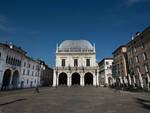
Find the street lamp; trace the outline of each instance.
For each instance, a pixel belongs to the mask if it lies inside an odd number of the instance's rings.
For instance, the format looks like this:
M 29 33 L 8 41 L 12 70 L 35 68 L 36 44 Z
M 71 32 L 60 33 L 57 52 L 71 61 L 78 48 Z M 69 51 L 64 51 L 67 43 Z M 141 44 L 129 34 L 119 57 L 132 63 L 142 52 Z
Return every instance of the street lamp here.
M 42 78 L 41 76 L 42 80 L 42 86 L 44 82 L 44 74 L 45 66 L 42 62 L 41 66 L 42 72 Z
M 13 49 L 13 45 L 11 41 L 9 45 L 10 49 Z
M 57 80 L 58 72 L 58 68 L 56 66 L 56 89 L 57 87 Z

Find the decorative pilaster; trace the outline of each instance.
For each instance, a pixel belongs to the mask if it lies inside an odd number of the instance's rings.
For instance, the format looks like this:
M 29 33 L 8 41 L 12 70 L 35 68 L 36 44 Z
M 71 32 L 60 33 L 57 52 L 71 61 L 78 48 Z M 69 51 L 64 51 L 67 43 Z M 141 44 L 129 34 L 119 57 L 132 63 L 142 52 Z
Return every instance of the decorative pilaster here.
M 96 86 L 96 76 L 94 74 L 93 79 L 93 85 Z
M 9 87 L 11 90 L 12 86 L 13 75 L 13 71 L 11 71 L 10 81 L 9 83 Z
M 56 87 L 56 70 L 54 70 L 53 75 L 53 87 Z
M 57 84 L 55 85 L 59 86 L 59 76 L 57 74 L 56 79 L 57 83 L 56 81 Z
M 86 86 L 85 85 L 84 75 L 82 78 L 82 86 Z
M 0 69 L 0 77 L 1 75 L 0 80 L 0 90 L 2 87 L 3 77 L 3 73 Z
M 80 85 L 83 86 L 84 86 L 84 77 L 82 75 L 80 78 Z
M 131 77 L 129 73 L 128 75 L 128 80 L 130 86 L 131 84 Z
M 140 71 L 139 74 L 140 85 L 143 89 L 143 81 Z
M 99 73 L 97 71 L 97 77 L 96 75 L 97 79 L 97 86 L 101 85 L 99 83 Z
M 69 86 L 70 88 L 71 84 L 71 77 L 69 76 L 67 76 L 67 86 Z

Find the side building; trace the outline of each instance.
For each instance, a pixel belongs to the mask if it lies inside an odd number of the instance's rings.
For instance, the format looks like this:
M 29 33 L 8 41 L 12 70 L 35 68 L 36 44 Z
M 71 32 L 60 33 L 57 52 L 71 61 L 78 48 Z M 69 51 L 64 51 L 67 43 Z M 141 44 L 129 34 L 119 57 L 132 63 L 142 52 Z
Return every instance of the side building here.
M 53 69 L 48 67 L 45 63 L 45 62 L 41 60 L 37 60 L 41 65 L 41 73 L 40 80 L 41 86 L 52 86 L 53 82 Z
M 39 63 L 35 60 L 34 59 L 27 56 L 23 56 L 22 59 L 21 67 L 20 80 L 19 80 L 21 83 L 20 88 L 34 87 L 38 85 L 40 85 L 40 79 L 41 71 L 41 67 L 40 63 Z
M 150 77 L 149 79 L 150 75 L 150 27 L 149 27 L 146 29 L 141 33 L 138 32 L 137 31 L 135 39 L 132 35 L 132 39 L 127 45 L 127 53 L 129 65 L 128 64 L 129 70 L 129 81 L 130 85 L 132 85 L 134 87 L 149 88 L 150 82 Z
M 112 68 L 113 58 L 105 58 L 100 62 L 98 63 L 99 67 L 99 71 L 100 69 L 99 74 L 99 81 L 100 83 L 98 84 L 108 86 L 112 86 L 114 81 L 112 75 Z
M 123 45 L 124 46 L 121 46 L 118 48 L 112 53 L 113 55 L 114 60 L 113 65 L 113 70 L 112 68 L 113 72 L 113 78 L 115 78 L 116 84 L 118 86 L 122 86 L 120 87 L 125 86 L 129 85 L 128 84 L 128 76 L 127 78 L 128 73 L 128 69 L 127 65 L 128 67 L 127 56 L 127 47 Z
M 27 56 L 26 57 L 26 52 L 19 47 L 16 46 L 12 44 L 2 43 L 0 43 L 0 89 L 3 90 L 19 88 L 36 87 L 34 86 L 40 85 L 40 80 L 41 68 L 41 64 L 39 63 L 35 60 Z

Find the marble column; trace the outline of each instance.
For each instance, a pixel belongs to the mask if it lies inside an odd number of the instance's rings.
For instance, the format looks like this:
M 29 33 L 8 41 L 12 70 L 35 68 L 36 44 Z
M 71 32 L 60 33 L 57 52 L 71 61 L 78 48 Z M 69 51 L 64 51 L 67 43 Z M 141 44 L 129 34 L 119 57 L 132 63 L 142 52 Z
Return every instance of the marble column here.
M 141 87 L 143 88 L 143 81 L 141 73 L 139 71 L 139 78 Z
M 54 70 L 53 75 L 53 87 L 56 87 L 56 70 Z
M 99 86 L 99 73 L 97 71 L 97 86 Z
M 2 88 L 3 76 L 4 76 L 2 71 L 0 71 L 0 90 Z
M 130 86 L 131 84 L 131 77 L 129 73 L 128 75 L 128 80 Z
M 67 86 L 69 86 L 70 88 L 71 84 L 71 77 L 69 76 L 67 76 Z
M 85 82 L 84 75 L 82 81 L 83 79 L 82 84 L 84 86 L 85 86 Z
M 59 75 L 58 77 L 59 73 L 56 77 L 56 82 L 57 84 L 55 85 L 59 86 Z
M 80 78 L 80 85 L 83 86 L 84 86 L 84 80 L 83 73 Z
M 93 85 L 96 86 L 96 76 L 94 74 L 93 79 Z
M 13 75 L 13 71 L 11 71 L 10 81 L 9 83 L 9 87 L 11 90 L 12 86 Z

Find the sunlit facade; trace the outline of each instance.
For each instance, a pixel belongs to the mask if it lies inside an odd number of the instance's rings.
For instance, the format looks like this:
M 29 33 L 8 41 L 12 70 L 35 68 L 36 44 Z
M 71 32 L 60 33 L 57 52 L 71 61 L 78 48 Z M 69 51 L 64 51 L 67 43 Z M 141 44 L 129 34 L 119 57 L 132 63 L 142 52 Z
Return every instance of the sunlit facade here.
M 91 85 L 95 86 L 99 85 L 98 78 L 98 65 L 96 62 L 96 56 L 95 45 L 92 45 L 89 41 L 83 40 L 67 40 L 63 42 L 56 48 L 56 66 L 54 70 L 53 77 L 53 84 L 54 88 L 56 86 L 64 85 L 68 86 L 77 85 L 83 86 L 87 85 Z

